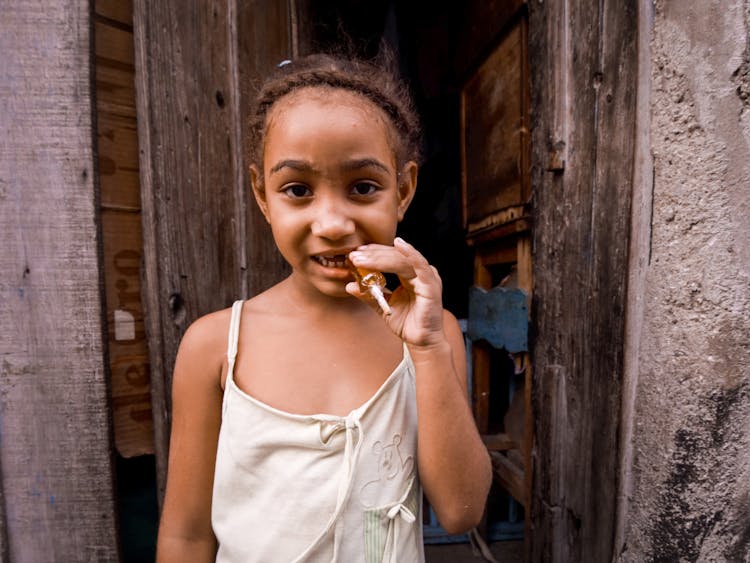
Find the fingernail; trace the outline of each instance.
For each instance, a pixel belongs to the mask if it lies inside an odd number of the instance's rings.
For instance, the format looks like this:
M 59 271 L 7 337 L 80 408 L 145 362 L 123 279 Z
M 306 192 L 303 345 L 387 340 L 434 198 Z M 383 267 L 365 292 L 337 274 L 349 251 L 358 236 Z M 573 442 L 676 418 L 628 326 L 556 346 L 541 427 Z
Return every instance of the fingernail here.
M 405 242 L 401 237 L 397 237 L 394 239 L 394 243 L 405 244 Z

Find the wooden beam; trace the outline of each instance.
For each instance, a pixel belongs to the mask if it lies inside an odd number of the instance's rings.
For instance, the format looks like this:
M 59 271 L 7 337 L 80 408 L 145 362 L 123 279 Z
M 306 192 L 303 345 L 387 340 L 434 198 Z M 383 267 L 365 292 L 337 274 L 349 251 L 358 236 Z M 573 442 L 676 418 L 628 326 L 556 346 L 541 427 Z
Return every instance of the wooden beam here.
M 0 328 L 0 490 L 0 558 L 4 561 L 114 561 L 118 558 L 106 369 L 98 204 L 94 154 L 95 133 L 93 119 L 91 10 L 88 0 L 69 0 L 54 3 L 24 2 L 3 10 L 0 27 L 3 76 L 0 86 L 0 132 Z
M 490 455 L 494 472 L 501 486 L 517 501 L 524 506 L 528 506 L 527 501 L 525 479 L 523 468 L 515 463 L 504 454 L 494 451 L 490 451 Z
M 611 561 L 614 537 L 620 391 L 623 355 L 625 290 L 634 145 L 637 19 L 636 2 L 551 0 L 543 4 L 530 2 L 530 48 L 532 79 L 534 222 L 533 236 L 534 282 L 532 316 L 536 337 L 533 342 L 535 435 L 534 444 L 535 468 L 531 509 L 534 534 L 531 561 Z M 550 166 L 551 154 L 563 155 L 564 166 Z
M 485 434 L 481 436 L 484 443 L 488 450 L 493 451 L 504 451 L 516 448 L 519 446 L 509 435 L 503 432 L 495 434 Z

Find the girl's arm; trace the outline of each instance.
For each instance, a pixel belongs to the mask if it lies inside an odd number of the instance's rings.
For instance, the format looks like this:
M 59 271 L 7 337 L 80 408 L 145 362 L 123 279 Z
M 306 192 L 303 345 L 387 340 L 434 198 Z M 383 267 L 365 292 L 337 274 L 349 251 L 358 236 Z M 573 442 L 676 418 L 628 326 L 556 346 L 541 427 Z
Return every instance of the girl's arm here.
M 468 399 L 464 339 L 455 317 L 446 311 L 443 315 L 444 340 L 425 346 L 407 344 L 416 370 L 418 421 L 418 466 L 424 490 L 443 528 L 449 533 L 461 533 L 477 525 L 482 517 L 492 478 L 491 465 L 487 451 L 478 433 Z
M 384 318 L 394 332 L 406 342 L 416 370 L 416 386 L 418 417 L 418 469 L 425 492 L 443 528 L 450 533 L 460 533 L 478 524 L 482 517 L 492 478 L 492 471 L 489 456 L 477 430 L 469 404 L 466 380 L 466 362 L 463 336 L 455 318 L 442 308 L 442 283 L 436 270 L 414 247 L 397 238 L 393 246 L 367 245 L 349 255 L 356 266 L 396 273 L 402 282 L 389 300 L 393 313 Z M 356 282 L 346 288 L 353 294 L 360 295 Z
M 210 521 L 214 466 L 221 415 L 222 392 L 220 383 L 222 362 L 226 339 L 217 335 L 226 335 L 227 322 L 222 322 L 221 312 L 198 319 L 186 332 L 181 342 L 176 359 L 172 388 L 172 422 L 166 490 L 157 543 L 157 563 L 214 561 L 217 548 Z

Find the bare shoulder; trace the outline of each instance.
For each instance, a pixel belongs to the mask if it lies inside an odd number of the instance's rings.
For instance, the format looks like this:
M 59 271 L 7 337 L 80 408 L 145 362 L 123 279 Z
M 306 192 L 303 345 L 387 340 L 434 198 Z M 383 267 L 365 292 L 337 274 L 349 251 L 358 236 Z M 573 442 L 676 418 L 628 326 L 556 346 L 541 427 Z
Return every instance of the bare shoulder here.
M 227 308 L 201 316 L 191 324 L 184 334 L 180 343 L 175 366 L 175 378 L 180 377 L 197 383 L 196 379 L 209 378 L 203 383 L 212 383 L 219 384 L 221 372 L 226 354 L 229 326 L 231 315 L 231 308 Z
M 227 342 L 231 312 L 231 308 L 228 308 L 207 314 L 195 320 L 188 328 L 184 335 L 180 346 L 202 353 L 210 353 L 216 350 L 225 350 Z

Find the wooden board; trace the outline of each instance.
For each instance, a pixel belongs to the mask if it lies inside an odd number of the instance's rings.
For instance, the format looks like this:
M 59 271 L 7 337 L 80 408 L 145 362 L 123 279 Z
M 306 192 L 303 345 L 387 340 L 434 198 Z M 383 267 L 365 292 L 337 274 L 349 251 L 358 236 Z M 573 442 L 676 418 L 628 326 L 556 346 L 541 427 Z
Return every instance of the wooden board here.
M 95 14 L 100 22 L 104 19 L 119 23 L 132 29 L 133 13 L 133 4 L 132 0 L 95 0 Z
M 536 62 L 532 69 L 534 224 L 533 234 L 535 339 L 533 343 L 535 434 L 535 474 L 531 509 L 534 533 L 531 562 L 610 561 L 613 557 L 617 473 L 618 435 L 624 332 L 624 312 L 634 145 L 637 15 L 636 2 L 551 0 L 530 3 L 530 57 Z M 564 160 L 564 167 L 553 165 L 555 161 Z
M 529 198 L 528 177 L 526 173 L 528 142 L 527 87 L 526 18 L 519 18 L 513 26 L 505 33 L 497 46 L 467 82 L 461 93 L 462 155 L 462 184 L 464 223 L 469 235 L 500 223 L 504 220 L 495 216 L 511 206 L 522 206 Z
M 94 27 L 97 116 L 97 145 L 103 248 L 103 261 L 108 337 L 110 388 L 115 445 L 119 454 L 125 457 L 154 453 L 153 421 L 150 396 L 150 370 L 141 296 L 141 266 L 143 250 L 140 207 L 141 201 L 138 161 L 137 129 L 135 116 L 133 31 L 112 18 L 99 18 Z M 123 20 L 127 14 L 123 11 L 130 4 L 126 2 L 97 2 L 96 11 L 106 8 Z
M 3 492 L 0 513 L 0 558 L 4 561 L 118 561 L 111 455 L 112 451 L 104 357 L 105 351 L 95 179 L 93 111 L 91 92 L 91 14 L 88 0 L 45 3 L 24 2 L 3 10 L 0 26 L 3 78 L 0 82 L 0 132 L 0 314 L 0 488 Z
M 240 89 L 237 111 L 241 116 L 248 111 L 258 80 L 281 61 L 304 54 L 298 45 L 300 26 L 310 25 L 307 12 L 310 8 L 306 2 L 289 2 L 282 0 L 255 0 L 239 3 L 236 27 L 238 82 Z M 270 287 L 285 277 L 289 272 L 288 266 L 276 248 L 269 226 L 249 192 L 250 188 L 248 176 L 244 173 L 248 164 L 244 162 L 242 181 L 248 192 L 245 220 L 246 230 L 246 252 L 248 267 L 246 284 L 249 294 L 254 295 Z M 246 144 L 245 119 L 240 119 L 238 134 L 243 141 L 242 154 L 247 154 L 249 148 Z
M 201 315 L 229 306 L 236 299 L 251 295 L 281 278 L 280 261 L 264 220 L 254 210 L 244 160 L 242 124 L 247 110 L 249 86 L 258 75 L 289 56 L 289 6 L 284 0 L 262 0 L 228 4 L 178 0 L 158 2 L 134 1 L 135 60 L 142 197 L 143 204 L 146 330 L 149 341 L 159 497 L 163 497 L 168 449 L 171 375 L 180 339 L 191 322 Z
M 102 213 L 105 283 L 109 340 L 108 344 L 111 379 L 112 411 L 116 449 L 124 457 L 154 453 L 153 423 L 150 394 L 150 370 L 142 304 L 140 279 L 142 255 L 141 222 L 140 213 L 104 209 Z
M 108 22 L 98 22 L 94 26 L 95 37 L 97 110 L 110 114 L 135 118 L 134 59 L 133 36 L 132 31 L 115 26 Z
M 138 164 L 137 129 L 134 117 L 122 116 L 109 113 L 105 111 L 98 111 L 97 119 L 98 166 L 102 208 L 117 209 L 132 211 L 139 211 L 141 207 L 140 188 Z M 142 228 L 138 227 L 139 233 Z

